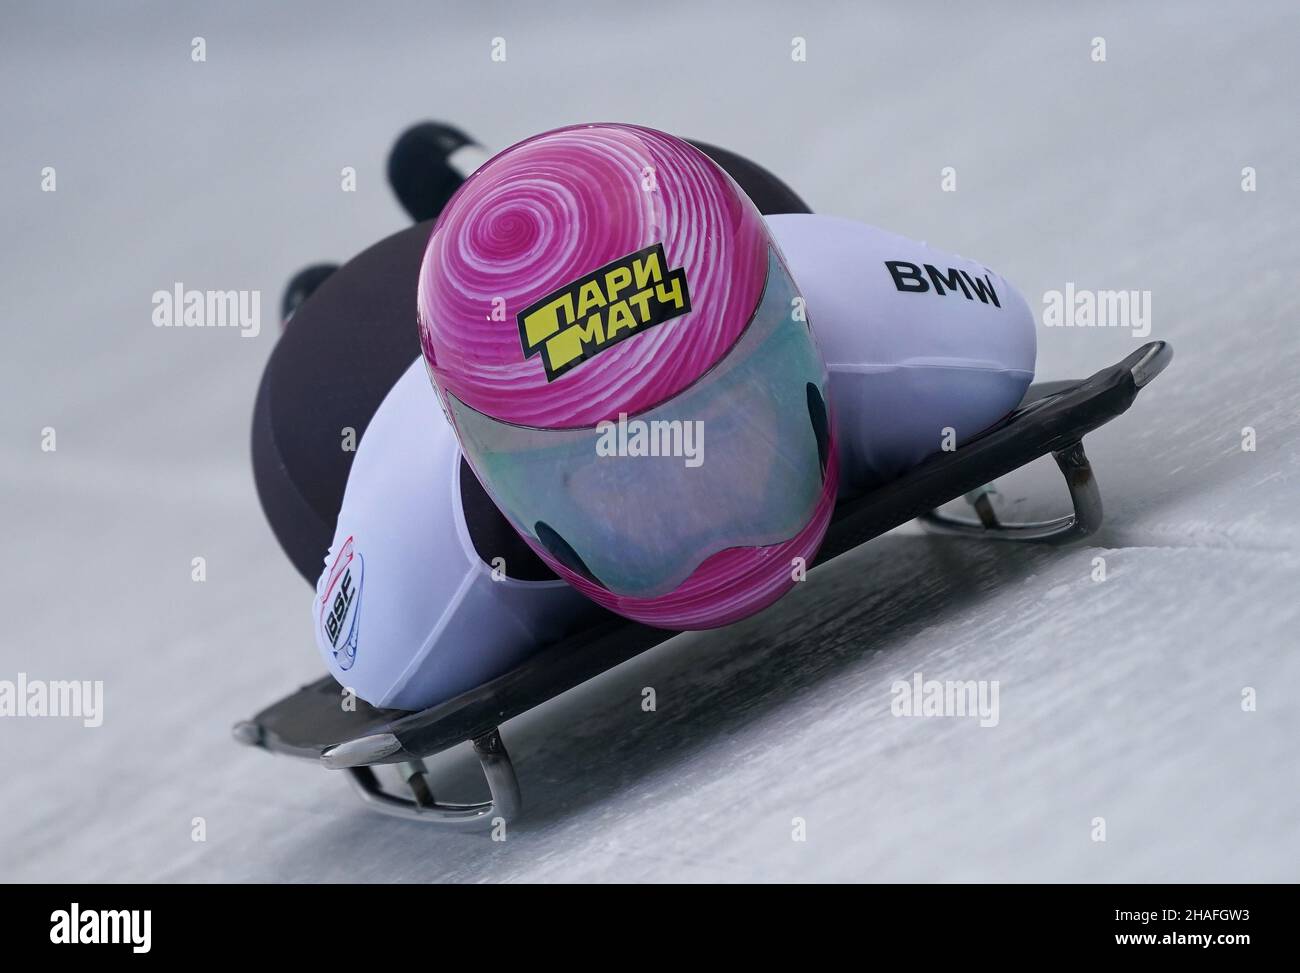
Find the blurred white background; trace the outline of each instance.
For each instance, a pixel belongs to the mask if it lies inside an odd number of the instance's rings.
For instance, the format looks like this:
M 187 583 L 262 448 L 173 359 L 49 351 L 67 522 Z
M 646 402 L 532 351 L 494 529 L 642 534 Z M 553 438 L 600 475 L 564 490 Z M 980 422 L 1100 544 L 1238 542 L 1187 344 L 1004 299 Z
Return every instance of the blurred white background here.
M 9 237 L 0 278 L 5 623 L 0 678 L 104 679 L 105 724 L 0 718 L 0 880 L 1295 880 L 1300 877 L 1297 445 L 1300 441 L 1297 206 L 1300 7 L 1292 3 L 1006 5 L 906 4 L 440 4 L 8 4 L 0 18 L 0 189 Z M 321 672 L 307 623 L 310 592 L 281 553 L 258 508 L 248 458 L 249 418 L 283 283 L 304 263 L 345 259 L 406 223 L 383 178 L 386 153 L 399 131 L 425 117 L 453 121 L 493 150 L 556 125 L 597 120 L 634 121 L 741 151 L 781 175 L 818 211 L 860 219 L 984 261 L 1017 284 L 1035 309 L 1048 289 L 1150 289 L 1154 337 L 1172 341 L 1176 361 L 1128 413 L 1087 440 L 1107 506 L 1107 527 L 1081 548 L 1022 550 L 894 532 L 822 569 L 779 606 L 728 631 L 678 638 L 505 727 L 529 809 L 504 843 L 438 833 L 364 812 L 334 773 L 235 746 L 228 727 Z M 891 718 L 889 685 L 919 670 L 929 678 L 1000 680 L 1001 724 Z M 151 294 L 175 286 L 262 291 L 263 333 L 152 327 Z M 1141 343 L 1125 330 L 1039 328 L 1039 377 L 1081 377 L 1122 358 Z M 1056 484 L 1032 472 L 1001 484 L 1009 509 L 1027 509 Z M 471 768 L 463 752 L 437 763 L 455 776 Z M 357 168 L 358 192 L 340 192 L 341 167 Z M 640 711 L 641 687 L 657 688 L 658 713 Z M 57 168 L 57 192 L 41 192 L 42 167 Z M 940 191 L 942 167 L 957 169 L 958 191 Z M 207 558 L 207 582 L 190 581 L 193 557 Z M 807 62 L 790 60 L 794 36 L 807 38 Z M 207 62 L 191 62 L 192 37 L 206 39 Z M 1242 427 L 1257 429 L 1257 451 L 1241 451 Z M 1258 191 L 1241 191 L 1244 166 L 1256 167 Z M 791 841 L 792 818 L 806 819 L 808 841 Z M 1096 555 L 1109 563 L 1106 583 L 1090 579 Z M 43 428 L 57 430 L 57 452 L 40 450 Z M 1258 690 L 1258 711 L 1242 712 L 1245 686 Z M 207 841 L 191 841 L 193 818 L 206 819 Z M 489 59 L 496 36 L 508 45 L 504 64 Z M 1089 838 L 1100 815 L 1109 840 Z M 1100 35 L 1108 60 L 1089 57 Z

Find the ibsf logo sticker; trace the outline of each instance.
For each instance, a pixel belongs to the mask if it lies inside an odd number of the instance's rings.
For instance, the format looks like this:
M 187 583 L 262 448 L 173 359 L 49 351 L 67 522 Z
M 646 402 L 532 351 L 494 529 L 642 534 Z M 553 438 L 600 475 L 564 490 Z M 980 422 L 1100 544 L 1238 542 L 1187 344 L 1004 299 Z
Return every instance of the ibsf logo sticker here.
M 548 383 L 614 344 L 692 310 L 684 268 L 668 269 L 662 243 L 657 243 L 608 264 L 568 284 L 529 306 L 516 317 L 525 358 L 541 355 Z
M 336 662 L 342 670 L 349 670 L 355 662 L 359 624 L 359 613 L 364 566 L 362 556 L 356 552 L 353 538 L 349 537 L 339 552 L 324 579 L 324 588 L 320 601 L 319 625 L 321 634 L 331 647 Z

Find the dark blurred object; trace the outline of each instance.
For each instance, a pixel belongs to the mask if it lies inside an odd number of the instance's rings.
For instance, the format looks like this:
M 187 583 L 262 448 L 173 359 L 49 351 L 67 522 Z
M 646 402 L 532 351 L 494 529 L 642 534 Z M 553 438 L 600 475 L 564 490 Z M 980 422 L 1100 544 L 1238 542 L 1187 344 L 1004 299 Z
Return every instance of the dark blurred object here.
M 338 264 L 312 264 L 299 271 L 288 283 L 283 294 L 281 306 L 281 318 L 282 326 L 287 324 L 299 306 L 332 274 L 338 269 Z
M 690 138 L 690 143 L 703 152 L 729 174 L 751 199 L 763 215 L 790 214 L 805 214 L 813 212 L 809 206 L 785 183 L 765 168 L 733 152 Z
M 416 223 L 436 217 L 468 175 L 453 166 L 449 158 L 461 148 L 479 145 L 460 130 L 444 123 L 429 121 L 412 126 L 397 139 L 389 155 L 387 168 L 389 182 L 402 206 Z

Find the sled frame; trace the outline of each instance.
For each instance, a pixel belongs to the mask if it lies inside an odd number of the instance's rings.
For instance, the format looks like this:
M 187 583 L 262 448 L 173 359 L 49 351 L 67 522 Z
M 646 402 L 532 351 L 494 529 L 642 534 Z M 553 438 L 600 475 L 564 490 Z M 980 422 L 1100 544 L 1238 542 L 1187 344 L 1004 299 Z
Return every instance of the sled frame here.
M 365 806 L 390 816 L 459 831 L 487 830 L 515 819 L 523 808 L 519 783 L 498 727 L 504 722 L 677 635 L 607 613 L 588 628 L 539 650 L 511 671 L 450 700 L 418 712 L 376 709 L 357 699 L 351 707 L 341 706 L 341 686 L 328 674 L 233 727 L 237 741 L 269 751 L 314 760 L 327 769 L 344 771 Z M 938 454 L 892 482 L 838 505 L 815 564 L 821 564 L 915 518 L 932 531 L 964 537 L 1061 544 L 1079 540 L 1097 531 L 1102 519 L 1100 490 L 1083 447 L 1083 436 L 1126 411 L 1142 389 L 1170 363 L 1173 349 L 1163 341 L 1148 343 L 1120 362 L 1082 381 L 1042 383 L 1032 386 L 1019 407 L 1003 421 L 950 453 Z M 1069 485 L 1073 513 L 1040 523 L 1002 523 L 992 506 L 993 480 L 1050 453 Z M 467 741 L 472 744 L 488 786 L 489 798 L 477 804 L 438 803 L 423 759 Z M 410 796 L 398 796 L 384 789 L 373 768 L 395 763 Z M 978 521 L 959 520 L 940 513 L 938 508 L 964 496 L 975 510 Z

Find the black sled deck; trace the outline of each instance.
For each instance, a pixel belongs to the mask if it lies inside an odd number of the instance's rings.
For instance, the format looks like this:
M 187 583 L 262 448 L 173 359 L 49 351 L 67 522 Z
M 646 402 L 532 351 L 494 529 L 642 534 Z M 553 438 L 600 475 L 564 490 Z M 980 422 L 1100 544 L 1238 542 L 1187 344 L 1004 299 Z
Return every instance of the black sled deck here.
M 369 806 L 388 814 L 463 830 L 486 829 L 517 816 L 522 805 L 518 783 L 498 728 L 505 722 L 676 635 L 610 615 L 582 632 L 543 649 L 506 674 L 434 707 L 416 712 L 377 709 L 357 699 L 355 711 L 343 710 L 338 682 L 326 675 L 234 727 L 236 740 L 268 751 L 317 761 L 327 768 L 344 770 L 357 793 Z M 917 517 L 929 528 L 950 534 L 991 539 L 1066 543 L 1088 536 L 1101 525 L 1102 511 L 1099 489 L 1082 445 L 1083 436 L 1126 411 L 1144 386 L 1164 369 L 1173 355 L 1169 344 L 1157 340 L 1083 381 L 1040 383 L 1031 387 L 1018 409 L 996 426 L 952 452 L 937 455 L 896 480 L 838 506 L 815 564 L 820 564 Z M 1067 480 L 1074 512 L 1052 521 L 1028 524 L 1003 523 L 994 511 L 986 484 L 1050 453 Z M 436 801 L 422 759 L 466 741 L 471 741 L 489 786 L 490 800 L 475 804 L 447 804 Z M 382 788 L 373 766 L 396 763 L 411 795 L 400 797 Z M 960 521 L 938 513 L 938 508 L 965 495 L 979 519 Z

